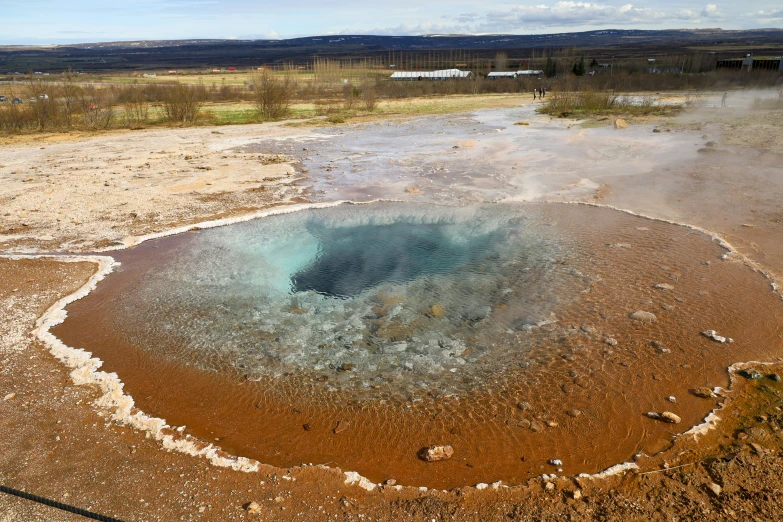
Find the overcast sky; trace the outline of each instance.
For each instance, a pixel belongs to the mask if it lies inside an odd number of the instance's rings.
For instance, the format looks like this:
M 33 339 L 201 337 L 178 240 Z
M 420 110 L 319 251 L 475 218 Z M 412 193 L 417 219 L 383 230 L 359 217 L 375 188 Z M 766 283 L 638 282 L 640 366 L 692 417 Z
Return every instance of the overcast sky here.
M 737 29 L 783 27 L 783 3 L 779 0 L 723 1 L 714 0 L 710 3 L 686 0 L 640 0 L 636 3 L 608 0 L 597 2 L 535 0 L 513 3 L 461 0 L 396 0 L 380 3 L 339 0 L 102 0 L 0 0 L 0 44 L 33 44 L 137 40 L 208 38 L 277 38 L 329 34 L 369 34 L 408 35 L 458 33 L 506 33 L 525 34 L 578 31 L 606 28 L 628 29 L 709 28 Z

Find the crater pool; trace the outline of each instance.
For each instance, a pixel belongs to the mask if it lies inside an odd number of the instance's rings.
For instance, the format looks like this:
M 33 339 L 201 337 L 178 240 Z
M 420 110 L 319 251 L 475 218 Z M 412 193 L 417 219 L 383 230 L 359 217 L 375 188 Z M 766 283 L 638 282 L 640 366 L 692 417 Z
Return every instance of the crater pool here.
M 462 207 L 392 203 L 376 203 L 305 210 L 154 240 L 115 255 L 122 265 L 87 297 L 68 306 L 68 319 L 52 331 L 68 345 L 93 351 L 108 371 L 116 371 L 139 408 L 231 452 L 281 466 L 318 462 L 357 471 L 376 481 L 394 477 L 400 484 L 449 487 L 501 480 L 514 484 L 536 474 L 555 472 L 548 460 L 559 459 L 564 473 L 591 472 L 666 448 L 674 434 L 698 423 L 717 403 L 690 394 L 694 387 L 727 385 L 726 367 L 736 361 L 772 358 L 781 352 L 780 324 L 781 302 L 763 277 L 739 263 L 720 259 L 726 251 L 709 237 L 686 228 L 602 208 L 560 204 L 485 204 Z M 416 457 L 419 449 L 432 444 L 451 444 L 456 454 L 448 461 L 427 464 Z M 682 425 L 668 425 L 645 417 L 646 411 L 673 411 L 683 418 Z M 699 334 L 709 328 L 736 339 L 732 345 L 721 345 Z M 630 315 L 639 309 L 654 314 L 655 322 L 635 322 Z

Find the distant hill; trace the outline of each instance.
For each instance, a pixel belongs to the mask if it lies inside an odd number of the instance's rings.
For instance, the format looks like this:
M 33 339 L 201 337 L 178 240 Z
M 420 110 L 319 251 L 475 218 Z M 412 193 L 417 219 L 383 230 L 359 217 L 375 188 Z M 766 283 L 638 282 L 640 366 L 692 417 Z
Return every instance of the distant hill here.
M 349 35 L 317 36 L 279 40 L 176 40 L 111 42 L 39 47 L 27 46 L 0 46 L 0 73 L 36 71 L 60 71 L 70 67 L 76 70 L 133 70 L 162 68 L 243 67 L 285 62 L 303 63 L 311 61 L 314 56 L 340 58 L 378 56 L 387 56 L 394 52 L 414 52 L 464 50 L 479 55 L 493 56 L 499 49 L 523 54 L 531 50 L 573 48 L 597 50 L 596 54 L 630 54 L 642 52 L 689 52 L 695 48 L 737 53 L 741 51 L 783 52 L 783 29 L 729 30 L 711 29 L 655 30 L 624 30 L 609 29 L 585 32 L 529 35 L 453 35 L 397 36 Z

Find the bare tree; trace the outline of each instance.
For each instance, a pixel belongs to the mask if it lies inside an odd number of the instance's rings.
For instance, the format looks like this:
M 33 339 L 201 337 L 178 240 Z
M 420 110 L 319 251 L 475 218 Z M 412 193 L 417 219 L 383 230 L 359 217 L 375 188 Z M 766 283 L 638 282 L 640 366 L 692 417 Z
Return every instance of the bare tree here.
M 123 107 L 122 117 L 126 125 L 131 126 L 146 123 L 148 119 L 148 106 L 146 98 L 142 88 L 137 84 L 133 84 L 125 88 L 121 93 L 121 100 Z
M 107 129 L 111 124 L 115 115 L 113 95 L 105 88 L 98 88 L 91 86 L 81 92 L 80 103 L 85 124 L 92 130 Z
M 163 109 L 166 120 L 173 122 L 191 123 L 196 121 L 203 104 L 203 100 L 206 95 L 203 86 L 190 86 L 177 83 L 164 89 L 163 100 Z
M 60 106 L 60 112 L 62 116 L 62 120 L 67 129 L 72 128 L 74 121 L 74 115 L 78 112 L 79 102 L 81 97 L 82 89 L 76 82 L 76 77 L 70 69 L 65 74 L 59 88 L 59 92 L 56 93 L 59 99 Z
M 497 52 L 495 59 L 495 67 L 497 71 L 505 71 L 509 68 L 508 55 L 504 52 Z
M 263 70 L 252 78 L 249 83 L 250 88 L 253 93 L 253 99 L 256 110 L 261 117 L 266 120 L 273 120 L 280 119 L 286 116 L 290 113 L 290 105 L 295 84 L 290 74 L 286 73 L 281 76 L 277 76 L 267 70 Z
M 371 84 L 369 80 L 365 80 L 362 85 L 361 90 L 361 98 L 363 107 L 366 111 L 371 112 L 376 108 L 377 102 L 377 93 L 375 84 Z

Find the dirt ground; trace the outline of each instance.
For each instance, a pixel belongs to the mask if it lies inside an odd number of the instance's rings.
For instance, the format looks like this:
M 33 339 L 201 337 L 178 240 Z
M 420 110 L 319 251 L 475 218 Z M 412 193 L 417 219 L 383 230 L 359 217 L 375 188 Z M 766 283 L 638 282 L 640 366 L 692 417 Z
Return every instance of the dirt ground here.
M 765 376 L 783 372 L 783 365 L 750 365 L 764 376 L 750 380 L 735 374 L 716 428 L 698 439 L 681 435 L 665 453 L 638 460 L 639 469 L 604 478 L 537 478 L 521 486 L 463 487 L 448 492 L 384 486 L 368 490 L 349 482 L 340 470 L 316 466 L 281 469 L 265 466 L 250 473 L 212 466 L 204 459 L 166 450 L 143 433 L 114 423 L 92 403 L 100 396 L 95 388 L 74 385 L 67 371 L 31 333 L 38 317 L 54 302 L 82 286 L 96 268 L 93 263 L 35 259 L 0 259 L 0 484 L 125 520 L 423 520 L 761 520 L 779 519 L 783 508 L 783 384 Z M 251 212 L 268 206 L 298 201 L 306 194 L 306 179 L 289 157 L 228 151 L 258 137 L 308 134 L 307 128 L 265 124 L 258 126 L 145 131 L 0 146 L 0 249 L 5 253 L 56 251 L 81 252 L 134 243 L 137 237 L 190 223 Z M 606 178 L 594 198 L 602 202 L 697 225 L 722 233 L 765 270 L 783 275 L 783 222 L 780 218 L 783 189 L 768 177 L 781 157 L 768 146 L 781 138 L 782 111 L 767 111 L 764 116 L 720 119 L 708 113 L 695 114 L 691 120 L 670 122 L 673 127 L 713 134 L 722 152 L 705 154 L 707 162 L 670 173 L 667 180 Z M 82 518 L 0 493 L 0 521 L 77 520 Z

